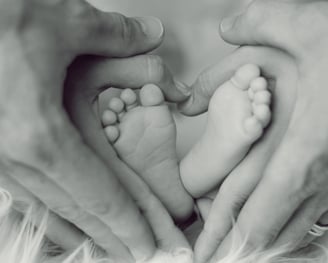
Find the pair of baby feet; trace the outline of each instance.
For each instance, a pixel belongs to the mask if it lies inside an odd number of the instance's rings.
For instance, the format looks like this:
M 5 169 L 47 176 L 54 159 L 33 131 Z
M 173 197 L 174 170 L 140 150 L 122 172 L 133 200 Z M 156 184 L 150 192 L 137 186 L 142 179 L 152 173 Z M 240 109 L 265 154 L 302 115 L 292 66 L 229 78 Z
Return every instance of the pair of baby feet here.
M 118 98 L 114 98 L 109 101 L 108 108 L 103 112 L 102 121 L 106 136 L 115 149 L 119 157 L 144 180 L 163 203 L 174 218 L 178 221 L 186 220 L 191 214 L 193 210 L 193 198 L 198 198 L 213 190 L 245 156 L 254 142 L 260 138 L 265 127 L 269 124 L 271 117 L 270 105 L 271 95 L 268 90 L 266 80 L 260 76 L 260 69 L 254 65 L 245 65 L 239 69 L 231 79 L 217 89 L 209 104 L 207 127 L 202 137 L 187 155 L 179 164 L 176 152 L 176 128 L 174 120 L 168 107 L 164 102 L 164 97 L 161 91 L 157 86 L 150 84 L 143 87 L 140 91 L 139 97 L 134 91 L 128 89 L 123 91 Z

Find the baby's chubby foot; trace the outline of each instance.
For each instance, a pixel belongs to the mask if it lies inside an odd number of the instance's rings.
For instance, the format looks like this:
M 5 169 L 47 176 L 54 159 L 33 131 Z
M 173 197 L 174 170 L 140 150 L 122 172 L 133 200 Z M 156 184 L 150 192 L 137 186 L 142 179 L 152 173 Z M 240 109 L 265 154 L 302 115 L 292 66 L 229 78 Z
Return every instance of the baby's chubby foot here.
M 207 127 L 201 139 L 192 149 L 181 162 L 180 167 L 181 177 L 184 185 L 190 194 L 196 197 L 200 197 L 207 193 L 218 185 L 245 156 L 254 142 L 260 138 L 263 133 L 264 128 L 268 125 L 271 119 L 271 112 L 270 108 L 271 98 L 271 94 L 268 89 L 266 80 L 260 76 L 260 71 L 258 67 L 254 65 L 245 65 L 239 69 L 231 79 L 216 90 L 210 102 L 208 113 Z
M 125 90 L 121 93 L 120 98 L 114 98 L 110 100 L 108 107 L 104 112 L 102 118 L 105 133 L 109 141 L 115 149 L 119 157 L 131 168 L 139 175 L 140 175 L 167 208 L 174 218 L 178 221 L 182 221 L 188 218 L 191 214 L 193 210 L 193 200 L 185 190 L 180 179 L 178 161 L 176 150 L 176 126 L 172 115 L 167 105 L 164 104 L 164 97 L 161 90 L 155 85 L 150 84 L 143 87 L 140 92 L 139 96 L 140 104 L 136 93 L 129 89 Z

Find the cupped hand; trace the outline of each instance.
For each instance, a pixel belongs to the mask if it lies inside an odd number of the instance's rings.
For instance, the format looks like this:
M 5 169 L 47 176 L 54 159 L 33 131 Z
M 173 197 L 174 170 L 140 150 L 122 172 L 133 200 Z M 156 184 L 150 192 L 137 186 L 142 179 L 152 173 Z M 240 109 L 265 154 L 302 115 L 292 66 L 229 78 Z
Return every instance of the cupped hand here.
M 263 75 L 269 79 L 275 88 L 273 111 L 274 120 L 264 138 L 256 145 L 245 159 L 228 177 L 223 183 L 210 211 L 203 231 L 196 245 L 197 262 L 204 262 L 208 259 L 216 260 L 225 255 L 231 244 L 232 234 L 231 218 L 236 218 L 235 228 L 246 240 L 245 249 L 256 250 L 274 246 L 290 245 L 289 249 L 294 249 L 305 245 L 314 238 L 307 233 L 315 223 L 327 224 L 328 194 L 327 158 L 328 154 L 328 122 L 326 116 L 328 110 L 326 100 L 328 93 L 325 87 L 328 64 L 327 35 L 328 3 L 320 1 L 286 1 L 266 0 L 252 2 L 243 14 L 223 21 L 221 25 L 221 35 L 227 42 L 238 45 L 250 45 L 254 47 L 242 47 L 215 68 L 210 69 L 201 75 L 193 86 L 193 95 L 189 101 L 181 106 L 184 113 L 193 115 L 206 110 L 209 98 L 213 91 L 241 65 L 248 63 L 258 64 L 263 70 Z M 273 47 L 268 49 L 263 46 Z M 268 54 L 265 50 L 271 50 Z
M 128 18 L 116 13 L 104 13 L 97 10 L 82 0 L 60 0 L 56 1 L 26 0 L 5 0 L 0 3 L 0 98 L 1 170 L 1 180 L 3 188 L 8 188 L 20 205 L 17 209 L 21 209 L 23 203 L 36 206 L 39 212 L 49 207 L 53 212 L 53 227 L 57 229 L 49 233 L 56 241 L 65 238 L 61 245 L 67 248 L 72 248 L 84 239 L 82 233 L 71 228 L 69 223 L 73 224 L 103 248 L 115 262 L 133 262 L 135 258 L 151 257 L 156 249 L 154 237 L 175 247 L 188 246 L 158 202 L 141 182 L 136 183 L 134 187 L 128 185 L 122 186 L 123 179 L 116 175 L 123 168 L 122 177 L 135 175 L 114 158 L 112 170 L 95 152 L 100 145 L 86 146 L 93 142 L 93 130 L 97 136 L 97 127 L 79 132 L 71 121 L 77 123 L 74 105 L 79 106 L 75 99 L 69 115 L 63 105 L 63 89 L 68 67 L 76 57 L 84 54 L 115 58 L 129 57 L 150 51 L 161 43 L 163 35 L 163 27 L 156 18 Z M 172 78 L 162 76 L 166 74 L 154 76 L 152 69 L 153 64 L 148 62 L 157 61 L 159 71 L 165 72 L 164 67 L 158 60 L 145 58 L 144 63 L 137 64 L 136 68 L 143 66 L 145 81 L 158 80 L 163 88 L 170 86 L 170 91 L 166 92 L 169 98 L 182 100 L 186 97 L 175 89 Z M 101 91 L 96 81 L 92 83 L 78 83 L 80 88 L 71 93 L 78 98 L 85 84 L 89 87 L 87 108 L 79 108 L 81 112 L 87 111 L 91 102 Z M 137 85 L 135 82 L 126 84 L 122 75 L 116 76 L 117 67 L 108 67 L 113 72 L 106 77 L 113 77 L 108 83 L 116 81 L 124 86 Z M 154 210 L 163 212 L 157 213 L 164 216 L 164 228 L 154 229 L 158 219 L 151 216 Z M 106 79 L 105 72 L 107 67 L 102 67 L 103 71 L 89 70 L 92 74 L 102 80 Z M 137 199 L 150 224 L 148 224 L 132 199 Z M 86 119 L 92 126 L 96 121 L 87 114 Z M 89 79 L 87 74 L 74 77 Z M 81 64 L 76 64 L 72 67 L 80 68 Z M 133 198 L 127 193 L 126 189 L 130 192 Z

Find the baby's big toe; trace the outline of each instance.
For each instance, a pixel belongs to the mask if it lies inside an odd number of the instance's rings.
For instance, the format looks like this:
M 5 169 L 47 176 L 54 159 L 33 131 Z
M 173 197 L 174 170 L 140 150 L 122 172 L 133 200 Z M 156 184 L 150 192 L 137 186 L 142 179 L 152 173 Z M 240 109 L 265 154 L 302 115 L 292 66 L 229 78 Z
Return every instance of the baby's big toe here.
M 140 92 L 140 100 L 142 105 L 145 106 L 157 106 L 161 105 L 164 101 L 164 96 L 160 88 L 157 86 L 153 84 L 148 84 L 143 87 Z
M 250 84 L 252 81 L 253 80 L 260 76 L 260 70 L 258 66 L 252 64 L 248 64 L 239 68 L 231 79 L 231 81 L 235 87 L 239 88 L 243 90 L 247 90 L 249 88 Z

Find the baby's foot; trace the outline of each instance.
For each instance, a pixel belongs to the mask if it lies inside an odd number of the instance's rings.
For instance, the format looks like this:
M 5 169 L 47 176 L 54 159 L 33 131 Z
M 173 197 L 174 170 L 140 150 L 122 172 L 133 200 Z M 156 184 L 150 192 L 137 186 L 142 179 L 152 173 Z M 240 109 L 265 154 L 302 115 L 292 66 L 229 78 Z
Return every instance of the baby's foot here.
M 202 196 L 217 186 L 245 156 L 254 142 L 261 137 L 264 129 L 269 123 L 271 119 L 271 111 L 269 105 L 271 101 L 271 94 L 267 88 L 267 83 L 265 79 L 259 76 L 260 72 L 259 67 L 252 65 L 245 65 L 236 72 L 233 78 L 217 89 L 212 98 L 209 105 L 207 127 L 203 136 L 182 161 L 180 165 L 180 171 L 182 180 L 185 187 L 194 197 L 198 197 Z
M 143 87 L 140 92 L 140 105 L 138 102 L 136 93 L 129 89 L 125 90 L 121 93 L 120 98 L 113 98 L 109 103 L 108 109 L 103 113 L 102 120 L 107 138 L 116 150 L 119 157 L 139 175 L 141 176 L 167 208 L 174 218 L 179 221 L 183 221 L 189 217 L 193 209 L 193 201 L 184 188 L 180 179 L 178 161 L 176 151 L 176 129 L 174 120 L 168 106 L 164 104 L 164 97 L 161 90 L 157 86 L 149 84 Z

